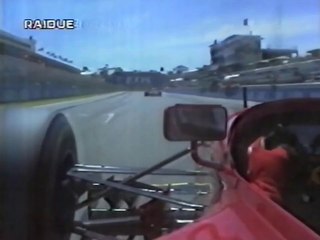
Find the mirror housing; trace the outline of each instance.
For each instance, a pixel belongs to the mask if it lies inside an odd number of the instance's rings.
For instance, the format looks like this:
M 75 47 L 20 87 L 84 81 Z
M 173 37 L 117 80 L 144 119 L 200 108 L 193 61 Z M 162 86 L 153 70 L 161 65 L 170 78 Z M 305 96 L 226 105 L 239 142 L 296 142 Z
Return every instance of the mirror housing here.
M 227 123 L 228 117 L 226 108 L 220 105 L 187 104 L 177 104 L 167 108 L 164 112 L 164 136 L 167 140 L 172 141 L 209 141 L 222 140 L 226 137 L 227 127 Z

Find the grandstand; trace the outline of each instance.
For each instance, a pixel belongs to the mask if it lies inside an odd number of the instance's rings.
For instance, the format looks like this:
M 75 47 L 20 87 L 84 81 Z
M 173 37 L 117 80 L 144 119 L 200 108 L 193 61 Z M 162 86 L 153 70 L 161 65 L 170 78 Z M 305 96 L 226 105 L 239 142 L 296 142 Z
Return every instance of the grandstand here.
M 225 82 L 237 83 L 244 84 L 248 84 L 255 83 L 253 84 L 276 83 L 281 83 L 300 82 L 316 80 L 318 76 L 314 73 L 320 70 L 320 58 L 313 58 L 299 59 L 299 61 L 292 59 L 287 59 L 283 57 L 281 58 L 271 59 L 265 64 L 268 66 L 255 68 L 249 70 L 234 72 L 230 75 L 226 75 L 224 78 Z M 272 61 L 277 63 L 277 65 L 272 64 Z M 266 62 L 266 60 L 263 61 Z
M 36 41 L 31 37 L 28 39 L 23 39 L 1 31 L 0 34 L 0 72 L 1 76 L 0 81 L 0 104 L 6 103 L 58 98 L 84 95 L 91 94 L 96 94 L 114 91 L 114 87 L 104 81 L 104 79 L 98 76 L 82 76 L 79 69 L 64 63 L 46 57 L 36 53 Z
M 36 42 L 32 37 L 30 37 L 27 39 L 21 38 L 9 33 L 4 31 L 0 29 L 0 43 L 3 44 L 12 46 L 17 48 L 22 49 L 29 51 L 35 52 Z
M 0 29 L 0 55 L 5 55 L 18 58 L 26 60 L 31 62 L 38 63 L 42 66 L 55 68 L 69 72 L 74 73 L 80 73 L 80 69 L 79 69 L 67 64 L 51 59 L 36 53 L 35 51 L 36 45 L 36 41 L 31 37 L 27 39 L 20 38 L 4 31 Z

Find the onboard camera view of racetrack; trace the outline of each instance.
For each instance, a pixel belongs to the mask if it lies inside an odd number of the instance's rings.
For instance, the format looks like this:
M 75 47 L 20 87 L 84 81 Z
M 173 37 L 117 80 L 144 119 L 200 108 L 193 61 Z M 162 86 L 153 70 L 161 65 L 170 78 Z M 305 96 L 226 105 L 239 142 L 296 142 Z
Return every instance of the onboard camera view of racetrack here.
M 149 1 L 143 0 L 50 1 L 2 0 L 0 33 L 0 240 L 152 240 L 205 240 L 265 239 L 270 240 L 320 239 L 320 215 L 316 210 L 320 208 L 320 116 L 320 31 L 319 0 L 216 1 L 178 0 Z

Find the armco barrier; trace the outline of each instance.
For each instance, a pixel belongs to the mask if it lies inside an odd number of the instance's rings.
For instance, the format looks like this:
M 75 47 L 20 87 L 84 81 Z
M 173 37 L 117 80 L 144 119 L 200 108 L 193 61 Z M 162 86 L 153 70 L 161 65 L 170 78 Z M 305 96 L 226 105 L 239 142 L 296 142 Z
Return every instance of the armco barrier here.
M 248 87 L 247 93 L 248 95 L 248 100 L 252 101 L 263 102 L 270 101 L 278 99 L 291 98 L 296 98 L 307 97 L 320 98 L 320 85 L 308 84 L 301 84 L 297 85 L 293 84 L 289 86 L 281 86 L 274 88 L 269 86 L 253 87 Z M 184 94 L 188 94 L 200 96 L 219 98 L 236 99 L 242 99 L 242 91 L 243 90 L 239 89 L 232 94 L 228 95 L 224 91 L 210 92 L 208 91 L 204 92 L 197 89 L 171 89 L 167 90 L 167 92 Z
M 67 71 L 42 65 L 34 62 L 30 62 L 22 59 L 4 55 L 0 55 L 0 103 L 14 102 L 56 98 L 92 94 L 104 93 L 116 90 L 116 87 L 106 83 L 102 78 L 89 76 L 83 76 L 78 73 L 67 72 Z

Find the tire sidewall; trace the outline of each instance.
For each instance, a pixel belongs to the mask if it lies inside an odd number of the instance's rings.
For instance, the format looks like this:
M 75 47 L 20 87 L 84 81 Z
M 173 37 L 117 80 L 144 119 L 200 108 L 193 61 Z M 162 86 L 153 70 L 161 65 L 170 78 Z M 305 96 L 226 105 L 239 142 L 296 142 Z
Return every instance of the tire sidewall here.
M 64 206 L 64 201 L 61 199 L 64 193 L 61 188 L 59 182 L 66 178 L 66 174 L 67 170 L 77 163 L 77 159 L 76 144 L 74 135 L 70 125 L 65 117 L 59 114 L 51 123 L 48 129 L 43 142 L 40 153 L 31 187 L 31 215 L 33 220 L 30 239 L 41 239 L 43 240 L 68 239 L 70 234 L 64 228 L 64 221 L 57 221 L 57 217 Z M 74 211 L 74 209 L 68 209 L 68 211 Z

